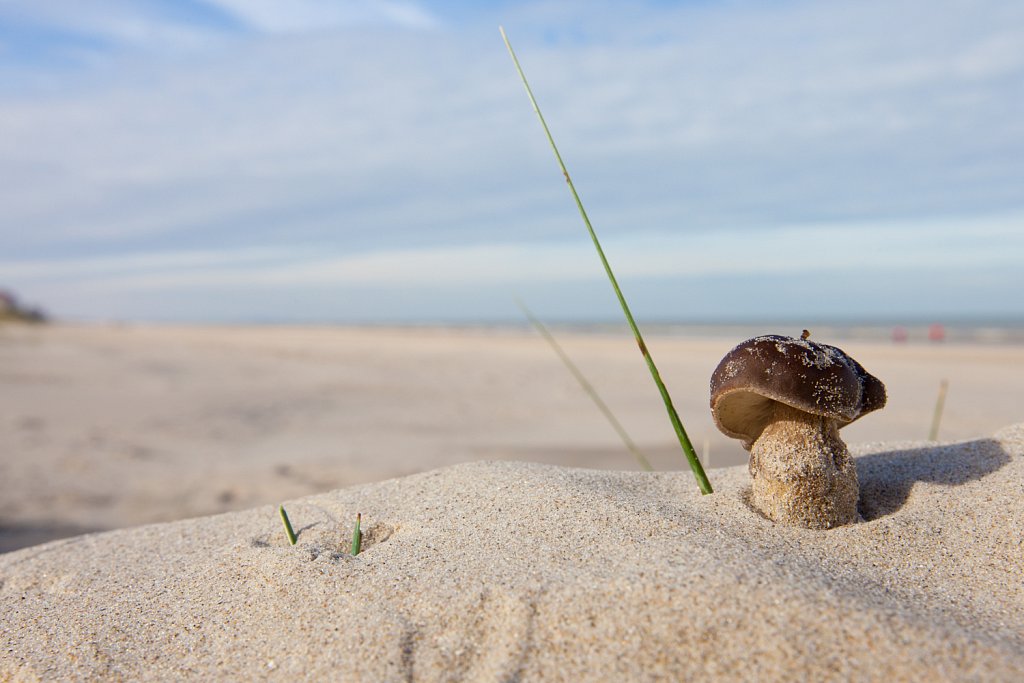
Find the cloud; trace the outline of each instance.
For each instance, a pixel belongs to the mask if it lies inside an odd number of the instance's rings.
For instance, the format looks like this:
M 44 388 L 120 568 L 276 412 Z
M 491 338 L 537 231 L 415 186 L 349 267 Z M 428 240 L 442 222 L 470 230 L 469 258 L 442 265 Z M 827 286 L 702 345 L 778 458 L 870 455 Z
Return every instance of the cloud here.
M 93 62 L 98 55 L 121 48 L 143 48 L 148 52 L 191 50 L 207 46 L 218 38 L 239 28 L 228 16 L 201 2 L 164 0 L 48 0 L 41 2 L 30 0 L 4 0 L 0 5 L 0 20 L 12 54 L 30 63 L 32 59 L 41 59 L 44 64 L 52 63 L 49 57 L 56 53 L 64 60 Z M 23 56 L 16 54 L 22 50 L 28 53 Z
M 319 285 L 397 288 L 443 286 L 518 286 L 529 283 L 599 282 L 605 278 L 593 249 L 581 230 L 579 239 L 568 242 L 516 243 L 380 250 L 351 254 L 325 254 L 306 248 L 166 252 L 127 254 L 117 258 L 0 262 L 0 272 L 23 282 L 59 280 L 80 286 L 108 289 L 191 289 L 229 285 L 259 289 Z M 797 273 L 812 276 L 845 271 L 853 273 L 882 269 L 922 270 L 942 267 L 992 269 L 1014 266 L 1024 260 L 1024 213 L 972 219 L 969 224 L 953 219 L 923 223 L 904 223 L 786 226 L 772 232 L 768 239 L 751 231 L 724 231 L 685 236 L 648 233 L 607 240 L 605 246 L 618 276 L 631 279 L 686 278 Z
M 578 243 L 579 222 L 492 21 L 440 26 L 430 3 L 222 2 L 202 4 L 205 14 L 170 14 L 168 3 L 105 1 L 79 12 L 31 10 L 32 22 L 145 46 L 157 32 L 232 35 L 211 51 L 113 55 L 103 67 L 70 73 L 40 65 L 23 68 L 16 82 L 50 82 L 45 93 L 9 86 L 0 91 L 0 201 L 4 209 L 0 279 L 70 283 L 78 263 L 91 282 L 198 290 L 233 283 L 274 282 L 279 286 L 383 286 L 389 281 L 450 283 L 452 287 L 508 283 L 528 272 L 542 280 L 593 278 L 593 260 Z M 691 276 L 721 277 L 732 271 L 723 249 L 745 264 L 757 256 L 779 268 L 852 267 L 842 254 L 873 244 L 872 267 L 898 267 L 899 262 L 991 264 L 1002 258 L 957 238 L 966 227 L 1024 210 L 1024 129 L 1017 114 L 1024 104 L 1024 8 L 1017 3 L 870 1 L 851 3 L 748 3 L 621 6 L 613 3 L 544 3 L 510 8 L 503 19 L 594 222 L 628 276 L 677 277 L 684 262 Z M 989 244 L 1018 255 L 1005 233 L 997 233 Z M 941 240 L 922 238 L 922 226 L 944 225 Z M 820 244 L 837 245 L 838 254 L 821 254 Z M 146 263 L 124 271 L 109 263 Z
M 280 34 L 324 31 L 351 26 L 385 25 L 412 28 L 431 28 L 439 26 L 438 20 L 420 4 L 409 0 L 294 0 L 284 3 L 273 0 L 45 0 L 5 0 L 0 6 L 0 16 L 8 26 L 7 32 L 33 31 L 36 38 L 48 34 L 56 36 L 87 38 L 100 42 L 110 49 L 129 47 L 148 50 L 172 48 L 186 50 L 208 44 L 217 37 L 245 32 Z
M 209 4 L 214 5 L 250 26 L 267 33 L 315 31 L 347 26 L 373 24 L 389 24 L 413 28 L 425 28 L 438 26 L 438 21 L 418 3 L 389 0 L 293 0 L 283 3 L 277 0 L 210 0 Z

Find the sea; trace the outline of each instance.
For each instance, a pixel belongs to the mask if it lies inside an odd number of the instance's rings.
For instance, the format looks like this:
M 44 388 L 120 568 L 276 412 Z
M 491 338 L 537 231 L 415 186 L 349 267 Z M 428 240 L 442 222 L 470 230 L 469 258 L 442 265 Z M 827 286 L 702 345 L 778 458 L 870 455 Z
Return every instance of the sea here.
M 964 321 L 942 322 L 812 322 L 805 323 L 770 321 L 759 322 L 715 323 L 682 323 L 660 322 L 641 324 L 644 334 L 702 338 L 729 338 L 744 339 L 763 334 L 781 334 L 798 337 L 805 328 L 811 332 L 811 339 L 823 341 L 888 341 L 899 344 L 915 344 L 1024 345 L 1024 321 Z M 601 326 L 581 326 L 579 331 L 602 330 Z
M 946 344 L 1008 346 L 1024 345 L 1024 318 L 964 318 L 857 320 L 818 320 L 812 319 L 794 321 L 778 319 L 725 321 L 637 319 L 643 335 L 657 335 L 701 339 L 744 339 L 765 334 L 800 336 L 805 329 L 811 333 L 810 339 L 827 343 L 849 341 L 891 342 L 897 344 Z M 435 319 L 409 320 L 405 319 L 343 320 L 260 318 L 241 318 L 234 320 L 203 321 L 151 320 L 135 322 L 154 324 L 183 324 L 327 327 L 395 328 L 408 329 L 453 329 L 474 330 L 482 333 L 532 329 L 526 318 L 513 320 Z M 632 335 L 624 319 L 604 320 L 563 320 L 551 318 L 541 320 L 550 330 L 599 335 Z M 105 321 L 110 324 L 129 324 L 115 321 Z

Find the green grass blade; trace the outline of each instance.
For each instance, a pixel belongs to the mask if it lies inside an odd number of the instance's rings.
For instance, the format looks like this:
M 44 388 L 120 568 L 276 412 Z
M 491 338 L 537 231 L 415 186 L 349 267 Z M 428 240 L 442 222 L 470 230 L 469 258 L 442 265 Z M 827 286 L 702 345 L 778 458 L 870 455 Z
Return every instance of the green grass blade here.
M 285 529 L 287 537 L 291 545 L 295 545 L 297 541 L 297 537 L 290 522 L 289 518 L 282 504 L 279 508 L 279 513 Z
M 568 172 L 513 49 L 503 28 L 499 28 L 501 35 L 525 88 L 534 110 L 538 117 L 562 173 L 565 179 L 627 321 L 665 405 L 670 420 L 678 438 L 685 456 L 703 494 L 711 494 L 713 490 L 690 440 L 675 409 L 670 396 L 623 295 Z
M 641 468 L 647 471 L 654 470 L 644 454 L 633 441 L 607 405 L 601 398 L 595 389 L 565 352 L 544 324 L 532 314 L 522 301 L 516 299 L 516 303 L 533 326 L 549 344 L 563 363 L 616 431 L 629 452 L 634 456 Z
M 351 548 L 351 554 L 356 557 L 361 551 L 362 532 L 361 531 L 361 513 L 357 513 L 357 518 L 353 532 Z
M 944 407 L 945 400 L 948 388 L 948 380 L 942 379 L 940 383 L 939 391 L 933 415 L 933 419 L 929 433 L 929 441 L 937 441 L 940 423 Z

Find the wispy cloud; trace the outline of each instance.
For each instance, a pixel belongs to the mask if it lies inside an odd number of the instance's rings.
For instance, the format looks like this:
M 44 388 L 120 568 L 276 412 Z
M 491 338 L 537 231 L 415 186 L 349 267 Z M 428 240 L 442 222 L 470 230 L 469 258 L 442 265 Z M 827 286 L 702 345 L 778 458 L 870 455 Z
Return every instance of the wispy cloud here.
M 277 288 L 298 285 L 418 286 L 514 286 L 518 283 L 601 282 L 604 276 L 586 239 L 565 242 L 513 243 L 370 251 L 356 254 L 326 254 L 307 248 L 293 248 L 135 253 L 116 257 L 0 262 L 0 272 L 27 282 L 57 280 L 93 287 L 118 288 L 201 288 L 211 285 L 239 285 L 255 288 Z M 785 226 L 769 231 L 722 231 L 689 235 L 641 234 L 606 241 L 619 276 L 631 279 L 796 273 L 811 275 L 835 271 L 858 271 L 899 268 L 908 271 L 960 267 L 965 263 L 988 270 L 1024 263 L 1024 213 L 972 219 L 969 231 L 961 220 L 929 221 L 925 223 L 885 223 Z
M 152 50 L 167 48 L 187 49 L 208 42 L 213 36 L 246 32 L 281 34 L 328 30 L 356 26 L 388 25 L 410 28 L 427 28 L 439 26 L 439 21 L 421 4 L 411 0 L 291 0 L 285 3 L 274 0 L 44 0 L 4 0 L 0 5 L 0 18 L 4 19 L 9 36 L 20 31 L 33 32 L 36 39 L 45 35 L 93 39 L 109 48 L 132 47 Z
M 275 0 L 209 0 L 209 4 L 217 7 L 248 25 L 268 33 L 315 31 L 355 25 L 386 24 L 417 28 L 434 27 L 439 23 L 420 3 L 397 0 L 290 0 L 286 3 Z
M 241 28 L 230 16 L 201 1 L 140 0 L 5 0 L 0 5 L 0 21 L 4 27 L 2 32 L 8 44 L 8 58 L 14 57 L 30 64 L 33 59 L 41 59 L 44 64 L 52 63 L 48 58 L 51 54 L 88 59 L 99 53 L 126 48 L 141 48 L 149 52 L 156 51 L 191 49 L 203 46 L 225 33 Z

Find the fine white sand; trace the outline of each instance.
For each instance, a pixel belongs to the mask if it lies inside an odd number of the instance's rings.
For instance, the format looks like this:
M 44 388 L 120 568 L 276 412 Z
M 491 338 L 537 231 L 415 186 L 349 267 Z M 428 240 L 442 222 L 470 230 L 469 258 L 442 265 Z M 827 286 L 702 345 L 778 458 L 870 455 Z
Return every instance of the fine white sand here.
M 240 509 L 466 462 L 500 459 L 612 470 L 639 469 L 615 433 L 543 340 L 531 330 L 373 329 L 313 327 L 27 326 L 0 326 L 0 552 L 64 536 Z M 926 439 L 940 379 L 950 380 L 940 439 L 977 439 L 1024 418 L 1024 346 L 911 343 L 902 345 L 820 337 L 812 331 L 812 338 L 841 346 L 889 387 L 888 406 L 841 431 L 847 443 Z M 685 469 L 685 463 L 658 396 L 627 329 L 597 335 L 556 331 L 560 342 L 659 471 Z M 648 335 L 648 341 L 696 449 L 709 445 L 711 468 L 746 463 L 747 453 L 713 427 L 708 407 L 708 382 L 714 367 L 739 338 L 694 338 Z M 767 332 L 799 334 L 800 330 L 763 329 Z
M 775 526 L 747 507 L 748 477 L 743 466 L 712 471 L 716 494 L 701 497 L 689 473 L 612 472 L 509 461 L 466 464 L 290 501 L 286 505 L 299 532 L 299 545 L 288 546 L 274 506 L 72 538 L 0 555 L 0 679 L 22 680 L 679 680 L 1024 680 L 1024 424 L 987 438 L 952 444 L 880 444 L 855 448 L 865 521 L 825 532 Z M 346 555 L 352 520 L 361 511 L 367 536 L 360 556 Z
M 0 680 L 849 680 L 1024 680 L 1024 424 L 1024 414 L 1024 348 L 991 346 L 837 343 L 889 386 L 889 406 L 841 431 L 856 458 L 864 522 L 825 532 L 776 526 L 750 509 L 748 475 L 743 451 L 713 430 L 707 406 L 707 381 L 716 363 L 739 339 L 648 338 L 694 442 L 711 444 L 713 496 L 700 496 L 633 344 L 627 336 L 560 334 L 558 338 L 660 470 L 640 473 L 612 431 L 543 341 L 527 331 L 46 326 L 0 328 L 0 551 L 0 578 Z M 923 443 L 942 378 L 950 380 L 940 444 Z M 355 513 L 364 515 L 364 553 L 347 555 Z M 300 538 L 288 546 L 275 507 L 284 500 Z M 130 527 L 25 546 L 85 530 Z

